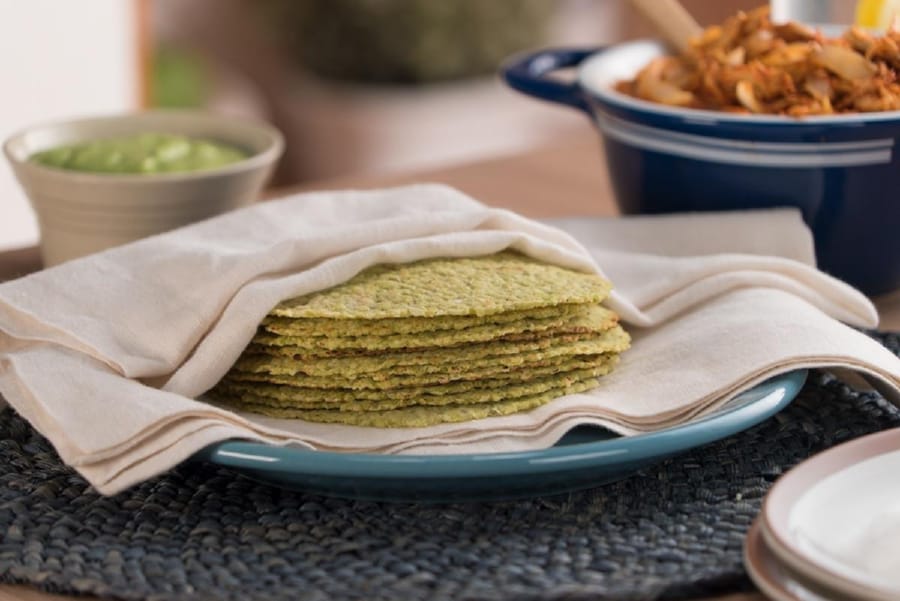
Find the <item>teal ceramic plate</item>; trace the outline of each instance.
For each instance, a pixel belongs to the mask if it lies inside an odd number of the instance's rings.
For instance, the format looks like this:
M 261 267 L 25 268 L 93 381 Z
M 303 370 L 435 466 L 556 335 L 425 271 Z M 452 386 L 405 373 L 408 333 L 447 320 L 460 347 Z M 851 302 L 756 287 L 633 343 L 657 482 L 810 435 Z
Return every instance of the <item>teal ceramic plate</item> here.
M 741 394 L 715 413 L 684 425 L 631 437 L 621 437 L 599 428 L 578 428 L 569 433 L 554 447 L 542 450 L 507 453 L 450 455 L 442 456 L 358 454 L 324 452 L 273 446 L 255 442 L 225 441 L 206 448 L 196 455 L 196 459 L 231 468 L 253 479 L 279 486 L 333 496 L 376 500 L 446 502 L 465 500 L 496 500 L 548 495 L 589 488 L 623 478 L 639 469 L 681 452 L 724 438 L 758 424 L 787 406 L 800 390 L 806 378 L 806 371 L 800 370 L 775 377 Z

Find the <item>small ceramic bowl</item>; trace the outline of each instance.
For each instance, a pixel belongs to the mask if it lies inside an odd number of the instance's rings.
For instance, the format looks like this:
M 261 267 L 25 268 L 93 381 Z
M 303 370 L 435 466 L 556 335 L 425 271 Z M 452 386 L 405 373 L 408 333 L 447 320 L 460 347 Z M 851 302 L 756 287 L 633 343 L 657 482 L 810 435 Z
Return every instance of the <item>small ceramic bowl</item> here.
M 263 123 L 195 111 L 150 111 L 141 113 L 75 120 L 35 126 L 12 136 L 4 144 L 4 152 L 35 210 L 41 232 L 41 253 L 46 267 L 201 220 L 254 202 L 283 150 L 283 137 L 275 128 Z M 28 160 L 34 153 L 60 146 L 102 138 L 128 136 L 146 132 L 163 132 L 213 140 L 236 146 L 248 152 L 248 158 L 222 167 L 205 170 L 154 174 L 112 174 L 67 170 L 44 166 Z
M 774 557 L 803 578 L 840 593 L 838 597 L 869 601 L 895 601 L 900 598 L 900 580 L 897 569 L 900 544 L 900 512 L 896 501 L 900 486 L 895 476 L 900 468 L 900 429 L 888 429 L 841 444 L 802 462 L 777 481 L 765 498 L 759 520 L 760 535 Z
M 799 208 L 814 234 L 819 267 L 872 295 L 900 289 L 900 111 L 800 118 L 778 116 L 742 115 L 666 106 L 630 97 L 613 89 L 615 82 L 633 78 L 650 60 L 668 52 L 661 42 L 643 40 L 599 49 L 549 49 L 514 58 L 502 70 L 508 84 L 523 93 L 585 111 L 601 133 L 612 183 L 621 210 L 625 213 L 656 213 L 690 211 L 715 211 L 785 206 Z M 561 81 L 550 73 L 568 67 L 577 67 L 575 82 Z M 840 35 L 840 31 L 824 29 L 827 35 Z

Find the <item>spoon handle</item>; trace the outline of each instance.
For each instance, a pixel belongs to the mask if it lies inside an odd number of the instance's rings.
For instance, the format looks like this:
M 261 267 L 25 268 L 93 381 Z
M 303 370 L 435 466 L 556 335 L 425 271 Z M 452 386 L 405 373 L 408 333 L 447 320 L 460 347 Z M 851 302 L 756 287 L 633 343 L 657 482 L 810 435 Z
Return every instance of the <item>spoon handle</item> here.
M 631 4 L 648 19 L 658 33 L 679 52 L 685 51 L 688 47 L 688 43 L 691 38 L 700 34 L 702 29 L 686 9 L 676 0 L 631 0 Z

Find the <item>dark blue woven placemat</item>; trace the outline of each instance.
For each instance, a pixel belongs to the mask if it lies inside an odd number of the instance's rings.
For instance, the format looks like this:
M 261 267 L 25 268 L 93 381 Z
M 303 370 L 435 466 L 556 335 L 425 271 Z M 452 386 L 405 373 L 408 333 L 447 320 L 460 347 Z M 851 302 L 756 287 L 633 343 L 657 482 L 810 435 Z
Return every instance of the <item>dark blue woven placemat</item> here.
M 110 499 L 98 496 L 77 474 L 62 465 L 49 444 L 11 411 L 0 411 L 0 582 L 27 583 L 50 591 L 87 593 L 122 599 L 328 600 L 333 599 L 568 599 L 673 599 L 720 593 L 750 587 L 741 564 L 742 539 L 770 485 L 785 470 L 818 451 L 868 433 L 900 425 L 900 411 L 874 393 L 858 394 L 824 373 L 813 371 L 806 387 L 787 410 L 751 430 L 679 456 L 622 481 L 593 490 L 551 498 L 491 504 L 403 505 L 329 499 L 260 485 L 213 465 L 189 464 Z M 895 352 L 900 351 L 898 335 L 878 335 Z

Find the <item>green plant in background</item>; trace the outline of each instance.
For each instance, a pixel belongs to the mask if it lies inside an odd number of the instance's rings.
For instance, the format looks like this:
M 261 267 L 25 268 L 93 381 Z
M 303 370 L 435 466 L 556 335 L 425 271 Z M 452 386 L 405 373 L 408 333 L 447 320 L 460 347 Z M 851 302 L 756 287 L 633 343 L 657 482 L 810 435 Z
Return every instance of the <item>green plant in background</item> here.
M 153 52 L 150 92 L 150 103 L 152 107 L 167 108 L 194 108 L 203 106 L 208 98 L 210 87 L 210 79 L 207 64 L 198 55 L 187 50 L 171 46 L 159 45 Z
M 504 58 L 517 51 L 541 44 L 555 3 L 548 0 L 268 0 L 272 23 L 300 65 L 322 77 L 360 82 L 383 83 L 415 83 L 454 79 L 494 72 Z

